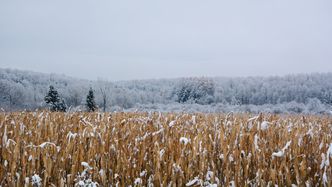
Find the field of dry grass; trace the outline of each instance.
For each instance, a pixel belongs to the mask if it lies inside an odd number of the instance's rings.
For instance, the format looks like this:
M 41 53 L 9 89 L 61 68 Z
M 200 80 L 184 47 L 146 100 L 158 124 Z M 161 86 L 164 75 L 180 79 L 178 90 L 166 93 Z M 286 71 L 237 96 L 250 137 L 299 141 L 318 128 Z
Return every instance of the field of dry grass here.
M 330 186 L 332 182 L 331 160 L 332 156 L 332 121 L 330 116 L 292 116 L 229 114 L 191 114 L 129 113 L 60 113 L 38 112 L 34 113 L 23 112 L 19 113 L 0 113 L 0 186 L 122 186 L 264 186 L 277 184 L 281 186 L 316 186 L 325 185 Z

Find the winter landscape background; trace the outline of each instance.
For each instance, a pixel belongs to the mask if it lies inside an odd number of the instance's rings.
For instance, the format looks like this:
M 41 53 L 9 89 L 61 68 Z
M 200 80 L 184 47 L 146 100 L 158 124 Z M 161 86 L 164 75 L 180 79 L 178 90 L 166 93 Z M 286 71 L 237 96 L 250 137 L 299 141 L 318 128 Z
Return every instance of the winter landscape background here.
M 40 0 L 0 1 L 0 187 L 7 186 L 41 187 L 45 186 L 76 187 L 123 186 L 134 187 L 149 186 L 196 186 L 207 187 L 230 186 L 332 186 L 332 23 L 332 0 L 234 0 L 229 1 L 211 0 L 169 0 L 165 1 L 147 0 L 132 1 L 128 0 L 115 1 L 63 0 L 50 1 Z
M 48 91 L 49 86 L 53 85 L 65 102 L 69 111 L 85 111 L 86 96 L 90 87 L 94 90 L 96 101 L 100 111 L 153 111 L 176 112 L 244 112 L 257 113 L 261 112 L 272 113 L 295 113 L 330 114 L 332 109 L 332 73 L 319 73 L 263 77 L 240 77 L 236 78 L 218 77 L 204 77 L 169 79 L 159 79 L 124 81 L 111 81 L 99 80 L 95 81 L 80 79 L 58 74 L 48 74 L 8 69 L 0 69 L 0 106 L 4 111 L 31 110 L 47 108 L 44 98 Z

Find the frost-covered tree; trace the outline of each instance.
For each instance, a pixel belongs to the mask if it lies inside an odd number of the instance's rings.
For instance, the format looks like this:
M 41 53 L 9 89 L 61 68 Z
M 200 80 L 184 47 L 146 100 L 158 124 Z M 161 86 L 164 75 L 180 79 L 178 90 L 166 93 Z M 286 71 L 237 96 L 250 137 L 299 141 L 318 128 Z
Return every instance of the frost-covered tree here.
M 67 108 L 65 103 L 64 99 L 60 98 L 60 97 L 56 89 L 51 85 L 49 88 L 48 94 L 46 95 L 44 99 L 45 101 L 49 106 L 51 111 L 58 111 L 65 112 Z
M 90 112 L 94 112 L 97 108 L 95 101 L 94 93 L 92 88 L 90 88 L 86 99 L 86 106 L 88 111 Z
M 100 107 L 102 108 L 103 112 L 105 112 L 107 108 L 107 106 L 109 102 L 110 93 L 111 88 L 111 84 L 108 82 L 100 79 L 100 80 L 97 81 L 97 84 L 99 88 L 100 94 L 100 99 L 97 98 L 97 101 Z
M 213 102 L 213 96 L 215 91 L 215 87 L 214 83 L 211 79 L 205 78 L 189 78 L 187 79 L 183 79 L 177 87 L 175 92 L 177 96 L 177 101 L 180 103 L 184 103 L 190 101 L 197 103 L 204 104 L 209 104 Z

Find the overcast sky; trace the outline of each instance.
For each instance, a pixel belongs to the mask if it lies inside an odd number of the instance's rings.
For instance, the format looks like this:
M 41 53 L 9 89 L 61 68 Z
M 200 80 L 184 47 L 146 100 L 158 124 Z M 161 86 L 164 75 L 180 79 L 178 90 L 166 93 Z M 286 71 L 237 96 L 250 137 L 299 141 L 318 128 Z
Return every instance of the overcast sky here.
M 332 72 L 332 0 L 133 0 L 99 1 L 73 0 L 67 1 L 34 0 L 28 1 L 6 0 L 0 2 L 0 67 L 31 70 L 39 72 L 47 72 L 61 73 L 76 77 L 92 79 L 101 78 L 111 80 L 118 80 L 199 76 L 225 76 L 280 75 L 296 73 L 323 72 Z

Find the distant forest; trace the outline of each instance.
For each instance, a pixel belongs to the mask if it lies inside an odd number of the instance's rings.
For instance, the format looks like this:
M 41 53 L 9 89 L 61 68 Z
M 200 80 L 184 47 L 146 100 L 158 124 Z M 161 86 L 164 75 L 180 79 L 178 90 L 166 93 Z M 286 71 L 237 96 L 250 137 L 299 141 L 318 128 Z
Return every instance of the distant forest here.
M 226 112 L 232 111 L 241 112 L 254 112 L 289 113 L 331 113 L 332 99 L 332 73 L 322 73 L 291 75 L 283 76 L 229 78 L 223 77 L 209 78 L 205 77 L 151 80 L 140 80 L 111 82 L 104 80 L 93 81 L 74 78 L 62 75 L 37 73 L 28 71 L 23 71 L 8 69 L 0 69 L 0 106 L 3 111 L 32 110 L 47 108 L 47 104 L 43 101 L 51 84 L 63 99 L 69 111 L 84 111 L 85 107 L 86 97 L 91 86 L 94 92 L 96 103 L 100 111 L 121 111 L 128 110 L 159 111 Z

